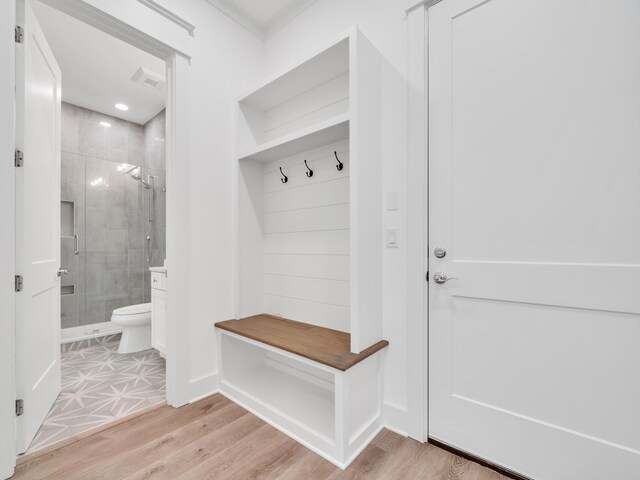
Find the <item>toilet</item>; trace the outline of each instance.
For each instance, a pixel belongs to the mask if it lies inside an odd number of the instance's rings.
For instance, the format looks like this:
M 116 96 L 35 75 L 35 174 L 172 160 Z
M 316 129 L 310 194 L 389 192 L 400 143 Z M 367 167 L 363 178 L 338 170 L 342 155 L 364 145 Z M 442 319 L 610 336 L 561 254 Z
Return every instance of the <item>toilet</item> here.
M 123 330 L 118 350 L 119 354 L 132 353 L 152 348 L 151 339 L 151 303 L 146 303 L 119 308 L 113 311 L 111 319 L 112 323 L 122 328 Z

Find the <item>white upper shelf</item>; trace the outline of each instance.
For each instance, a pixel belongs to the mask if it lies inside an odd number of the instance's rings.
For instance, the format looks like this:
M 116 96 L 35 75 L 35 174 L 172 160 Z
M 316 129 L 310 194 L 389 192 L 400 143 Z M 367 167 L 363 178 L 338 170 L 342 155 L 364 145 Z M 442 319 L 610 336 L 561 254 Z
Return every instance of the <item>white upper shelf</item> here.
M 292 68 L 288 69 L 284 72 L 270 77 L 256 88 L 242 97 L 237 101 L 242 105 L 246 105 L 261 111 L 267 111 L 325 83 L 334 78 L 349 71 L 349 34 L 342 35 L 328 47 Z
M 306 58 L 283 72 L 272 76 L 238 100 L 238 160 L 249 159 L 264 162 L 270 162 L 349 138 L 352 119 L 350 94 L 353 77 L 350 72 L 354 62 L 354 46 L 358 28 L 354 26 Z
M 274 140 L 270 141 L 243 153 L 239 157 L 240 160 L 250 159 L 265 162 L 269 162 L 288 157 L 299 153 L 343 140 L 349 138 L 349 113 L 344 113 L 329 119 Z

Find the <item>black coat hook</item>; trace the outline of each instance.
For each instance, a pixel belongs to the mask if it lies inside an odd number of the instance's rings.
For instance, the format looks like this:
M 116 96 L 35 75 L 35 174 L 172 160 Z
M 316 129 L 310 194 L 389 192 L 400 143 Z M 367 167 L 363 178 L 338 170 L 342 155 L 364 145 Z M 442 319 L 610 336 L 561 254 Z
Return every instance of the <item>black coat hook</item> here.
M 308 163 L 307 165 L 307 161 L 305 158 L 304 162 L 306 167 L 308 171 L 307 170 L 306 175 L 309 179 L 310 178 L 313 176 L 313 170 L 309 168 Z
M 338 171 L 342 171 L 344 166 L 342 162 L 339 159 L 337 155 L 337 151 L 334 151 L 334 154 L 336 159 L 338 163 L 338 165 L 336 165 L 336 167 Z
M 281 166 L 280 168 L 280 172 L 282 175 L 281 181 L 283 184 L 288 182 L 288 177 L 283 173 L 282 168 Z

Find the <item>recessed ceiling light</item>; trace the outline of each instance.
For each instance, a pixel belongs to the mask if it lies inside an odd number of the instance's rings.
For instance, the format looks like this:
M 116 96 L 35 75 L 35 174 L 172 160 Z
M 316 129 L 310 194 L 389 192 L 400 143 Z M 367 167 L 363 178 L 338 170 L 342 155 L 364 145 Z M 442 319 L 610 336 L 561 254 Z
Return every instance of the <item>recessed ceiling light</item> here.
M 125 111 L 126 111 L 130 108 L 126 105 L 121 103 L 116 103 L 115 106 L 118 110 Z
M 104 127 L 111 127 L 111 124 L 107 122 L 103 121 L 99 122 L 100 125 Z

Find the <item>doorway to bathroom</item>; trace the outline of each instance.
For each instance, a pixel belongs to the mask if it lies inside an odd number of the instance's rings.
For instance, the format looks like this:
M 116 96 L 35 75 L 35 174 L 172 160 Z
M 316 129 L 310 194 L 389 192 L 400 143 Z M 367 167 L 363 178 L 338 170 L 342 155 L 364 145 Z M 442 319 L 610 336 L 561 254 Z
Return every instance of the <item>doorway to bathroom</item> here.
M 61 390 L 33 439 L 26 435 L 24 446 L 29 453 L 102 427 L 117 420 L 152 409 L 165 402 L 165 340 L 157 331 L 166 332 L 166 325 L 157 326 L 158 321 L 166 322 L 164 295 L 166 272 L 166 93 L 166 62 L 36 0 L 29 2 L 61 71 L 62 87 L 60 170 L 60 350 Z

